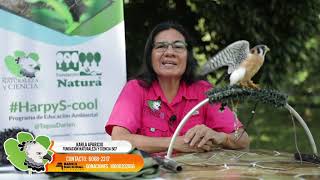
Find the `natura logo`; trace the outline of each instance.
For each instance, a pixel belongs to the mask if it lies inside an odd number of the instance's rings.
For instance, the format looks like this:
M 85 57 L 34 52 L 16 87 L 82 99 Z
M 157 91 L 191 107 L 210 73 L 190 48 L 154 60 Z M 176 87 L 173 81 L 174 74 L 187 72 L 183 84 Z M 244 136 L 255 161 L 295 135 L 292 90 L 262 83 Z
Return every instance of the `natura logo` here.
M 53 152 L 48 149 L 51 145 L 50 137 L 44 136 L 38 136 L 34 139 L 31 133 L 25 132 L 19 132 L 17 135 L 17 139 L 11 138 L 7 139 L 4 143 L 4 149 L 8 159 L 12 165 L 13 165 L 18 169 L 22 171 L 36 172 L 38 173 L 46 171 L 45 165 L 52 161 Z
M 82 76 L 99 76 L 102 74 L 100 69 L 101 55 L 99 52 L 91 53 L 93 52 L 87 52 L 87 53 L 75 51 L 59 51 L 57 54 L 56 68 L 60 75 L 62 74 L 62 73 L 71 75 L 70 74 Z
M 16 51 L 15 50 L 14 55 L 9 55 L 5 57 L 5 63 L 7 68 L 10 72 L 13 75 L 18 78 L 26 77 L 28 78 L 32 78 L 36 77 L 36 72 L 40 71 L 39 56 L 37 53 L 32 52 L 28 54 L 22 51 Z
M 102 73 L 101 66 L 101 54 L 98 52 L 90 52 L 68 51 L 60 51 L 55 55 L 57 56 L 56 65 L 57 85 L 59 87 L 65 87 L 69 88 L 80 87 L 93 87 L 102 86 L 101 77 Z

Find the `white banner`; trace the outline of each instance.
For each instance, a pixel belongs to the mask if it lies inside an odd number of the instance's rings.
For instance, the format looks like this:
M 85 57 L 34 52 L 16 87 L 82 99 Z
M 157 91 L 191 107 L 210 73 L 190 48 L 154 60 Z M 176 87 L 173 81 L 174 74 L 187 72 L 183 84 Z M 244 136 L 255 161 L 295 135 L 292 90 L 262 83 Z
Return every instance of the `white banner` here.
M 89 36 L 81 31 L 81 24 L 76 21 L 71 24 L 69 29 L 62 30 L 42 25 L 43 23 L 14 14 L 5 8 L 0 10 L 0 105 L 1 129 L 10 128 L 25 128 L 36 134 L 41 134 L 49 136 L 54 139 L 60 138 L 65 139 L 77 139 L 84 136 L 88 139 L 96 139 L 97 135 L 108 139 L 104 129 L 105 125 L 116 99 L 126 80 L 125 40 L 122 1 L 116 1 L 112 4 L 107 4 L 104 11 L 99 14 L 94 14 L 97 18 L 93 21 L 97 24 L 105 22 L 96 22 L 100 14 L 100 20 L 109 13 L 108 10 L 119 13 L 119 17 L 105 17 L 106 22 L 109 18 L 113 23 L 109 23 L 104 32 L 96 32 Z M 89 26 L 88 21 L 84 21 L 83 24 Z M 116 23 L 113 18 L 119 18 Z
M 54 141 L 54 145 L 52 146 L 52 150 L 56 153 L 106 153 L 104 154 L 111 153 L 129 153 L 132 149 L 132 145 L 127 141 Z

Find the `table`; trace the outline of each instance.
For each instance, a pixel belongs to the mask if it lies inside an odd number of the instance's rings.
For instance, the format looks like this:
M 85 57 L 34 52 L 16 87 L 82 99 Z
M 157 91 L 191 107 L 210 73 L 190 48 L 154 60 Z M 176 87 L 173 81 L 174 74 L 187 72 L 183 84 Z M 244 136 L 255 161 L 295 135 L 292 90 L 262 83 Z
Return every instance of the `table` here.
M 263 150 L 237 151 L 233 150 L 216 149 L 216 150 L 204 153 L 182 154 L 181 153 L 172 158 L 183 165 L 183 170 L 178 173 L 173 173 L 166 170 L 162 169 L 160 177 L 171 180 L 180 179 L 198 180 L 219 179 L 295 179 L 320 179 L 320 164 L 296 161 L 292 153 L 280 152 L 277 151 Z

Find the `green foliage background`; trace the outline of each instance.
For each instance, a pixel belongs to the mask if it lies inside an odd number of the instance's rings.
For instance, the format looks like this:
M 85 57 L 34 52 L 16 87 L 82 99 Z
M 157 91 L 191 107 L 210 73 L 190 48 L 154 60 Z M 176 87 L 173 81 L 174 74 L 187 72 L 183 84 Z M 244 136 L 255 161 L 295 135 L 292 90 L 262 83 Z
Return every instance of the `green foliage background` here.
M 155 1 L 147 0 L 124 0 L 124 6 L 126 35 L 127 63 L 128 79 L 137 73 L 142 62 L 143 51 L 145 42 L 152 27 L 159 22 L 167 20 L 176 20 L 186 27 L 194 39 L 194 54 L 200 65 L 204 63 L 207 59 L 229 44 L 240 39 L 247 39 L 252 45 L 265 44 L 272 50 L 267 54 L 265 64 L 253 80 L 261 85 L 262 87 L 276 89 L 289 95 L 289 102 L 305 120 L 314 136 L 316 143 L 320 150 L 320 134 L 318 130 L 320 126 L 319 118 L 320 114 L 320 79 L 318 73 L 320 66 L 319 56 L 320 52 L 320 1 L 316 0 L 305 1 L 295 0 L 245 0 L 241 1 L 227 0 L 159 0 Z M 254 120 L 250 123 L 247 129 L 252 139 L 251 148 L 262 148 L 295 152 L 296 150 L 294 139 L 295 134 L 291 119 L 290 113 L 284 109 L 277 109 L 263 105 L 258 105 Z M 296 123 L 298 146 L 302 152 L 311 152 L 310 145 L 304 132 L 300 125 Z M 239 110 L 240 119 L 246 124 L 254 104 L 244 103 Z M 207 77 L 213 84 L 222 73 L 223 69 Z

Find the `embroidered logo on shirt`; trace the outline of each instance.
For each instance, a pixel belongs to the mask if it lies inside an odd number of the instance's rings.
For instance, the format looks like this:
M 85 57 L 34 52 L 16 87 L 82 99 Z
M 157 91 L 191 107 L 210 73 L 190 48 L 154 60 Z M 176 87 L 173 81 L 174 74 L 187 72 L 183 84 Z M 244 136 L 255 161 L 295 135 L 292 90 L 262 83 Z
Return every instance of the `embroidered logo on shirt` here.
M 152 101 L 154 100 L 149 100 L 148 103 L 149 108 L 153 111 L 159 111 L 161 107 L 161 101 L 160 100 Z

